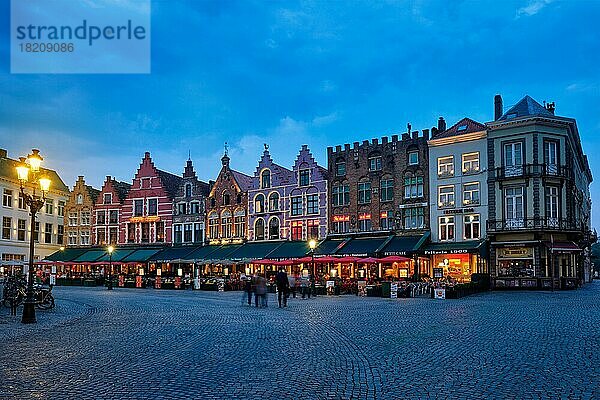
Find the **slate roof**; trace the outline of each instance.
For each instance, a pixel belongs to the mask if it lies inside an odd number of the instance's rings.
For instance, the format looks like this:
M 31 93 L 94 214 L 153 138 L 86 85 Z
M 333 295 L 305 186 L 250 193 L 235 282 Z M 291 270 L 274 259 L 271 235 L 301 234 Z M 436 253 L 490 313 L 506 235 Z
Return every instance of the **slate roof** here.
M 160 178 L 164 188 L 169 196 L 173 198 L 177 196 L 178 189 L 183 181 L 182 177 L 172 174 L 168 172 L 157 169 L 157 172 Z
M 89 185 L 85 185 L 87 191 L 93 203 L 95 204 L 101 191 L 97 189 L 96 189 Z
M 469 118 L 464 118 L 449 128 L 432 136 L 432 139 L 436 139 L 457 136 L 469 133 L 484 131 L 488 128 L 484 125 Z
M 119 181 L 113 179 L 112 184 L 115 190 L 116 191 L 120 201 L 123 202 L 127 196 L 128 193 L 131 188 L 131 184 L 125 182 Z
M 512 119 L 530 116 L 539 116 L 554 117 L 554 115 L 548 111 L 545 107 L 540 104 L 528 95 L 527 95 L 516 104 L 512 107 L 497 120 L 500 121 L 512 120 Z
M 7 157 L 0 157 L 0 176 L 4 177 L 10 180 L 19 183 L 16 168 L 19 162 L 20 161 L 11 159 Z M 46 175 L 51 181 L 51 190 L 60 191 L 70 193 L 70 190 L 60 177 L 56 171 L 43 168 L 41 168 L 41 173 Z
M 242 191 L 247 191 L 251 189 L 252 187 L 252 180 L 253 178 L 247 175 L 240 172 L 234 170 L 230 170 L 234 178 L 240 187 Z

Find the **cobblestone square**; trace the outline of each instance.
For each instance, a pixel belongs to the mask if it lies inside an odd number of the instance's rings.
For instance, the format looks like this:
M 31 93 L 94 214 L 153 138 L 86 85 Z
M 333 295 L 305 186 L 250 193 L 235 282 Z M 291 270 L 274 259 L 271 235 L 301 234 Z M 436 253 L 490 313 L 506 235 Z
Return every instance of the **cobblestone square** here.
M 55 287 L 57 306 L 53 311 L 38 311 L 37 325 L 22 325 L 4 309 L 0 311 L 0 333 L 2 337 L 0 399 L 212 399 L 235 398 L 287 399 L 426 399 L 430 398 L 541 399 L 551 398 L 586 399 L 600 398 L 600 281 L 576 291 L 551 292 L 492 292 L 455 300 L 358 298 L 353 296 L 323 297 L 308 300 L 290 299 L 288 308 L 279 309 L 272 294 L 266 310 L 242 306 L 242 293 L 191 292 L 125 289 L 107 291 L 102 288 Z

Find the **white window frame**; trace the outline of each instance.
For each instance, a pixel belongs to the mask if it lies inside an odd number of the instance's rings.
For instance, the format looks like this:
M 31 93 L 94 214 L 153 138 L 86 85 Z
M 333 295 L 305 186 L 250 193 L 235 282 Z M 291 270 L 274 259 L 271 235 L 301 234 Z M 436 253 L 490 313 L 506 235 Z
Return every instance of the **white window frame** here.
M 455 216 L 443 216 L 439 218 L 439 241 L 444 242 L 450 241 L 454 241 L 455 236 L 456 232 L 455 225 Z
M 454 156 L 444 156 L 442 157 L 438 157 L 437 161 L 438 171 L 438 178 L 454 177 Z
M 463 240 L 476 240 L 480 239 L 481 235 L 481 223 L 479 214 L 471 214 L 467 215 L 464 215 L 463 218 L 464 227 L 463 232 Z M 466 234 L 470 232 L 470 237 Z
M 450 208 L 455 206 L 455 189 L 454 185 L 446 185 L 438 187 L 438 208 Z M 445 190 L 449 188 L 451 190 Z
M 466 153 L 462 154 L 462 173 L 466 175 L 469 174 L 478 173 L 480 170 L 480 152 L 472 152 L 470 153 Z M 476 156 L 476 159 L 471 157 Z
M 462 184 L 463 192 L 463 205 L 467 206 L 468 205 L 479 205 L 481 201 L 480 182 L 468 182 Z M 476 199 L 473 198 L 476 197 Z

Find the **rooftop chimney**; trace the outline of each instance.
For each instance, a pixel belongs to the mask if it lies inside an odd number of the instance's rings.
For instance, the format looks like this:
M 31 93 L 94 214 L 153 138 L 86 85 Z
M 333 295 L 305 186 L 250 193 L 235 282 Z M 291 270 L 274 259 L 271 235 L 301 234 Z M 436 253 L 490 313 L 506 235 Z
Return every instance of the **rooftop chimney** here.
M 442 132 L 446 130 L 446 123 L 443 117 L 439 117 L 438 124 L 438 131 Z
M 7 156 L 7 150 L 5 149 L 0 149 L 0 158 L 6 158 Z
M 555 103 L 553 102 L 549 102 L 545 104 L 547 111 L 549 111 L 553 116 L 555 113 Z
M 503 102 L 502 98 L 500 94 L 496 94 L 494 98 L 494 120 L 498 120 L 503 114 Z

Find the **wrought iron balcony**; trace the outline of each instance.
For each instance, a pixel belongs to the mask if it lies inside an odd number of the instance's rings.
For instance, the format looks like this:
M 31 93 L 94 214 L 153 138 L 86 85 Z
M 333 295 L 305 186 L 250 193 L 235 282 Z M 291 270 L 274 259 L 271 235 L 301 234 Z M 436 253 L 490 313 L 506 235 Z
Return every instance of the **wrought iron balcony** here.
M 490 232 L 516 231 L 537 230 L 578 231 L 584 231 L 583 227 L 570 220 L 565 219 L 541 217 L 535 217 L 531 218 L 520 218 L 496 220 L 487 220 L 487 231 Z
M 525 178 L 538 177 L 555 177 L 563 179 L 572 179 L 572 171 L 564 165 L 550 164 L 523 164 L 525 165 L 507 166 L 496 167 L 494 171 L 496 179 L 502 180 L 505 179 Z

